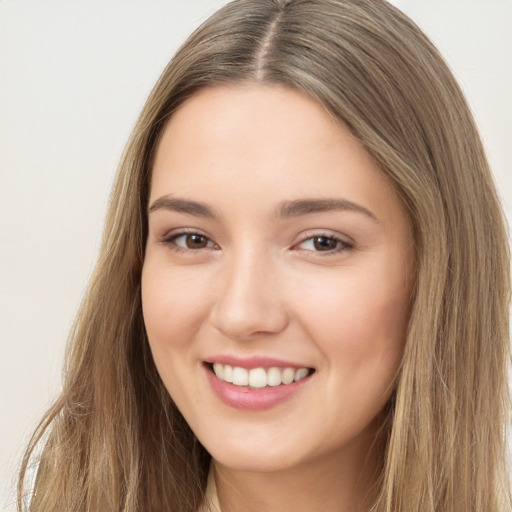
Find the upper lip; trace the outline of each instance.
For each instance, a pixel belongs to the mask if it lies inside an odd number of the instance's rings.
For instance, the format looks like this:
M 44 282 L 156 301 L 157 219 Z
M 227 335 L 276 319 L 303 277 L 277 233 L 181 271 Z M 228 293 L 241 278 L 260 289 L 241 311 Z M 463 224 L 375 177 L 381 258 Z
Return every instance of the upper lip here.
M 310 365 L 288 361 L 281 359 L 272 357 L 255 355 L 247 357 L 243 357 L 226 354 L 224 355 L 215 355 L 210 357 L 205 360 L 206 363 L 217 363 L 250 369 L 263 367 L 264 368 L 276 367 L 285 368 L 312 368 Z

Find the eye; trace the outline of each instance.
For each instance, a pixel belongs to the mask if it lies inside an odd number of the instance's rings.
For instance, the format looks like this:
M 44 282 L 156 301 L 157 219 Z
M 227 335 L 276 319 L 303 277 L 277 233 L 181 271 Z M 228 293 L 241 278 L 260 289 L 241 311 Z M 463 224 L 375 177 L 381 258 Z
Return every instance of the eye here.
M 191 232 L 189 233 L 185 233 L 181 232 L 170 236 L 163 240 L 163 243 L 177 250 L 197 250 L 217 247 L 215 243 L 206 236 L 200 233 Z
M 334 236 L 322 235 L 318 235 L 316 236 L 308 237 L 295 247 L 299 249 L 317 252 L 334 253 L 353 248 L 351 244 Z

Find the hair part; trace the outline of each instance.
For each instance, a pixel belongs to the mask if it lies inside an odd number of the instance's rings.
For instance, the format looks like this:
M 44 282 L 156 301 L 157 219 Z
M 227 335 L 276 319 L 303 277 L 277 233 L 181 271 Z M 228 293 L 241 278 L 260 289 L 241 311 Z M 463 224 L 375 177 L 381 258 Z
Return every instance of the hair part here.
M 203 499 L 209 459 L 165 390 L 152 359 L 141 314 L 140 281 L 147 230 L 147 211 L 152 161 L 159 138 L 170 116 L 200 88 L 249 82 L 265 85 L 283 84 L 315 99 L 334 117 L 347 125 L 393 183 L 409 213 L 414 231 L 416 259 L 416 282 L 405 351 L 387 428 L 380 494 L 374 512 L 420 511 L 425 512 L 502 512 L 510 501 L 505 463 L 505 435 L 510 403 L 507 389 L 509 289 L 509 254 L 504 220 L 484 151 L 469 109 L 449 69 L 431 42 L 407 17 L 382 0 L 237 0 L 222 8 L 193 33 L 166 68 L 145 104 L 122 158 L 110 202 L 99 260 L 70 337 L 62 394 L 39 425 L 24 458 L 18 493 L 18 508 L 23 509 L 23 479 L 37 445 L 44 442 L 33 490 L 29 493 L 30 511 L 120 511 L 143 510 L 195 511 Z

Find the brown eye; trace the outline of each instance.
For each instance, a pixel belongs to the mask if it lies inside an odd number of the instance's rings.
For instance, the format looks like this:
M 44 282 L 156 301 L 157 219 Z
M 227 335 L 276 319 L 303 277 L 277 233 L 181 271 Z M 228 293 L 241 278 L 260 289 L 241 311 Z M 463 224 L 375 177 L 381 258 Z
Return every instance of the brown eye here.
M 172 248 L 180 249 L 193 250 L 197 250 L 211 248 L 215 248 L 216 246 L 208 237 L 199 233 L 180 233 L 170 237 L 169 239 L 164 241 L 165 244 Z
M 187 248 L 192 249 L 198 249 L 207 248 L 209 239 L 205 236 L 197 234 L 190 234 L 185 236 L 185 243 Z
M 325 253 L 325 255 L 333 254 L 333 255 L 350 250 L 354 247 L 352 244 L 341 239 L 336 236 L 322 235 L 315 236 L 312 236 L 305 239 L 294 248 L 310 251 L 314 253 Z
M 331 237 L 320 236 L 313 238 L 313 245 L 316 251 L 331 251 L 337 249 L 340 243 L 340 241 L 336 239 Z

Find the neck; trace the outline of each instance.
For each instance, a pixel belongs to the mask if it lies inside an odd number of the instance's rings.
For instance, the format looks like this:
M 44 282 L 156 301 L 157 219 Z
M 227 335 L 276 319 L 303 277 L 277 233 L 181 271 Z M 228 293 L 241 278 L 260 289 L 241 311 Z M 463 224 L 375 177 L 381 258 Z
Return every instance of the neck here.
M 224 466 L 214 460 L 213 469 L 221 512 L 281 512 L 285 511 L 306 512 L 317 510 L 324 512 L 368 512 L 377 498 L 379 479 L 382 469 L 382 457 L 381 450 L 376 450 L 375 446 L 362 457 L 359 449 L 352 453 L 346 449 L 338 454 L 329 454 L 329 457 L 307 462 L 288 469 L 261 472 L 238 470 Z

